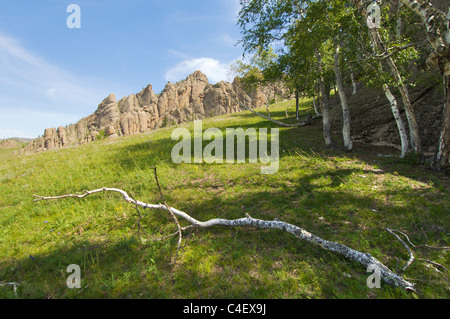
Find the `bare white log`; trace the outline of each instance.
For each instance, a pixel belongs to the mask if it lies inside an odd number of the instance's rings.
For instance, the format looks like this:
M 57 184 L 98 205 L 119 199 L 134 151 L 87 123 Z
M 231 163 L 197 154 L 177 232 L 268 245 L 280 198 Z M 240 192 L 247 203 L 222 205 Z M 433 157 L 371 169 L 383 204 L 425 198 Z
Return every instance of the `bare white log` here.
M 175 215 L 186 220 L 193 226 L 203 228 L 208 228 L 218 226 L 234 227 L 251 226 L 262 229 L 275 229 L 287 232 L 298 238 L 317 245 L 328 251 L 342 255 L 350 260 L 355 261 L 363 265 L 366 269 L 369 266 L 377 271 L 384 282 L 392 286 L 399 287 L 409 290 L 414 290 L 415 284 L 408 281 L 392 271 L 385 265 L 368 253 L 358 251 L 339 243 L 323 239 L 297 226 L 278 220 L 270 221 L 252 218 L 249 214 L 244 218 L 234 220 L 220 219 L 213 219 L 206 221 L 199 221 L 186 213 L 175 208 L 162 204 L 150 204 L 135 200 L 128 195 L 125 191 L 113 188 L 101 188 L 96 190 L 88 191 L 83 194 L 78 195 L 74 194 L 47 197 L 35 195 L 35 201 L 63 199 L 64 198 L 83 198 L 97 193 L 106 192 L 115 192 L 121 194 L 128 203 L 139 206 L 143 208 L 168 211 L 169 210 Z

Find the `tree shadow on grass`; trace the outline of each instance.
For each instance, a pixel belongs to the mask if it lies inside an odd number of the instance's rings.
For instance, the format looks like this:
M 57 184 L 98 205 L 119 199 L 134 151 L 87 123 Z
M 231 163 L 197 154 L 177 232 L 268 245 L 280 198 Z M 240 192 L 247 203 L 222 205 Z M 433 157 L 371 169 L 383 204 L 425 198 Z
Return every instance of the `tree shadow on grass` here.
M 18 296 L 22 298 L 335 298 L 345 296 L 364 299 L 369 292 L 379 296 L 411 297 L 403 292 L 392 292 L 389 288 L 375 293 L 366 287 L 367 272 L 361 266 L 280 231 L 218 227 L 186 233 L 178 265 L 172 282 L 172 269 L 170 265 L 176 246 L 176 238 L 158 242 L 143 242 L 136 236 L 136 226 L 131 232 L 124 229 L 123 238 L 98 239 L 98 234 L 88 232 L 85 238 L 70 237 L 65 241 L 55 242 L 54 249 L 44 253 L 36 253 L 21 259 L 5 259 L 0 262 L 0 282 L 19 282 Z M 308 127 L 280 130 L 280 161 L 301 150 L 304 158 L 310 160 L 313 170 L 303 176 L 285 174 L 286 178 L 271 179 L 267 188 L 263 190 L 257 186 L 266 181 L 263 177 L 229 179 L 217 176 L 213 183 L 198 181 L 192 186 L 199 195 L 194 199 L 176 203 L 177 194 L 186 189 L 186 184 L 171 184 L 163 190 L 170 205 L 187 212 L 200 221 L 218 217 L 232 219 L 244 217 L 247 212 L 255 218 L 271 220 L 275 218 L 297 225 L 325 239 L 336 241 L 362 251 L 369 252 L 384 262 L 392 269 L 408 258 L 404 248 L 384 231 L 384 227 L 406 230 L 416 242 L 424 239 L 415 226 L 441 225 L 442 230 L 429 231 L 426 237 L 447 245 L 442 239 L 448 231 L 448 215 L 444 213 L 445 206 L 431 187 L 418 189 L 402 185 L 387 190 L 367 191 L 370 185 L 366 180 L 373 180 L 387 172 L 395 172 L 399 166 L 377 158 L 367 158 L 368 169 L 331 167 L 323 165 L 325 158 L 361 158 L 357 150 L 352 154 L 324 148 L 320 124 Z M 140 169 L 145 171 L 154 166 L 168 167 L 171 173 L 183 174 L 182 169 L 171 161 L 170 153 L 177 141 L 162 138 L 116 147 L 108 158 L 112 165 L 119 165 L 126 175 Z M 415 264 L 408 272 L 410 276 L 421 280 L 420 287 L 427 298 L 432 290 L 439 296 L 445 296 L 446 280 L 430 270 L 425 272 L 422 265 Z M 79 264 L 81 268 L 82 289 L 67 289 L 66 280 L 69 275 L 66 270 L 69 264 Z M 276 128 L 275 124 L 262 121 L 255 124 L 242 125 L 236 124 L 228 128 Z M 12 288 L 0 288 L 0 297 L 14 298 Z M 356 178 L 361 191 L 349 190 L 347 186 Z M 418 180 L 420 174 L 405 169 L 405 176 Z M 145 211 L 141 212 L 145 220 L 162 213 Z M 170 217 L 157 219 L 164 226 L 173 225 Z M 138 190 L 132 194 L 136 199 L 145 201 Z M 35 205 L 59 205 L 56 203 L 42 202 Z M 425 259 L 432 259 L 439 253 L 433 253 Z M 373 170 L 372 165 L 378 165 L 381 170 Z M 135 213 L 131 205 L 129 211 Z
M 330 149 L 325 146 L 321 123 L 318 119 L 310 126 L 295 128 L 281 128 L 276 124 L 248 112 L 244 112 L 229 115 L 230 118 L 254 118 L 255 122 L 244 120 L 240 123 L 234 123 L 230 124 L 218 122 L 208 119 L 204 121 L 203 132 L 208 128 L 217 126 L 221 130 L 224 141 L 223 146 L 223 159 L 226 155 L 226 129 L 237 129 L 242 128 L 245 132 L 249 129 L 255 129 L 259 134 L 261 129 L 267 129 L 269 136 L 273 129 L 279 128 L 279 152 L 280 160 L 299 151 L 312 156 L 346 158 L 359 160 L 373 166 L 377 166 L 384 172 L 403 176 L 423 182 L 431 182 L 439 185 L 443 189 L 450 187 L 450 180 L 442 174 L 436 174 L 429 169 L 429 165 L 399 158 L 399 151 L 395 148 L 370 145 L 358 142 L 354 142 L 354 151 L 349 153 L 339 149 Z M 114 153 L 109 156 L 110 161 L 119 166 L 126 171 L 130 171 L 163 165 L 169 166 L 173 168 L 177 167 L 171 157 L 173 148 L 179 141 L 168 138 L 159 138 L 149 135 L 149 140 L 144 142 L 121 146 L 115 149 Z M 245 160 L 248 164 L 250 140 L 247 136 L 245 143 Z M 343 145 L 341 135 L 332 135 L 337 145 Z M 274 117 L 281 118 L 284 112 L 278 111 L 273 113 Z M 193 140 L 193 132 L 192 123 L 187 123 Z M 211 141 L 204 141 L 202 143 L 202 151 Z M 194 142 L 191 141 L 191 154 L 194 154 Z M 270 151 L 270 136 L 267 147 Z M 308 110 L 304 110 L 304 115 L 310 112 Z M 295 122 L 294 118 L 289 120 Z M 259 140 L 261 135 L 257 134 Z M 235 162 L 237 156 L 235 151 Z
M 172 158 L 172 151 L 174 147 L 182 141 L 181 136 L 179 140 L 173 140 L 170 138 L 159 138 L 153 139 L 151 135 L 147 141 L 117 147 L 112 154 L 108 157 L 110 162 L 126 171 L 130 171 L 163 165 L 175 168 L 178 166 Z M 326 150 L 320 146 L 322 142 L 321 129 L 317 124 L 310 127 L 294 128 L 284 128 L 279 130 L 279 158 L 281 159 L 299 150 L 307 149 L 308 150 L 314 149 L 338 155 L 338 151 Z M 267 149 L 269 157 L 272 151 L 271 134 L 273 129 L 278 127 L 273 123 L 258 122 L 254 124 L 240 125 L 238 124 L 225 126 L 226 128 L 220 127 L 222 134 L 221 138 L 222 142 L 222 155 L 221 159 L 225 162 L 228 158 L 227 137 L 226 129 L 236 130 L 243 129 L 244 134 L 249 132 L 249 129 L 255 129 L 256 135 L 251 137 L 246 134 L 244 147 L 245 153 L 245 163 L 249 163 L 250 151 L 251 145 L 256 147 L 257 162 L 261 164 L 261 151 L 259 142 L 263 137 L 261 129 L 267 129 Z M 194 163 L 194 133 L 192 128 L 190 129 L 191 137 L 191 165 L 198 165 Z M 238 163 L 238 138 L 234 136 L 235 143 L 234 148 L 234 162 Z M 202 140 L 202 150 L 212 142 L 211 140 Z M 208 128 L 212 127 L 210 123 L 203 128 L 203 133 Z M 207 164 L 204 161 L 202 165 Z M 218 165 L 214 163 L 210 165 Z M 213 155 L 216 154 L 214 150 Z
M 42 254 L 38 253 L 20 260 L 3 260 L 0 264 L 0 282 L 19 282 L 18 296 L 22 298 L 249 298 L 338 298 L 344 296 L 364 299 L 368 293 L 375 293 L 366 287 L 367 272 L 357 264 L 348 261 L 344 257 L 327 252 L 321 248 L 280 231 L 214 227 L 210 229 L 199 229 L 186 233 L 173 281 L 170 263 L 176 247 L 176 238 L 160 241 L 142 243 L 136 235 L 136 227 L 131 233 L 124 231 L 123 237 L 98 240 L 98 234 L 88 234 L 83 238 L 74 237 L 55 246 L 53 250 Z M 440 216 L 423 211 L 408 199 L 430 191 L 402 188 L 374 197 L 366 193 L 339 191 L 354 174 L 373 174 L 373 172 L 353 169 L 340 170 L 330 169 L 289 181 L 278 180 L 266 191 L 249 188 L 245 194 L 234 193 L 234 187 L 245 185 L 243 180 L 217 193 L 212 186 L 197 186 L 206 194 L 201 201 L 169 204 L 187 212 L 199 220 L 221 217 L 231 219 L 242 218 L 246 212 L 254 217 L 269 220 L 276 218 L 299 226 L 325 239 L 339 242 L 358 250 L 370 253 L 384 262 L 392 269 L 396 267 L 396 260 L 391 257 L 408 258 L 403 247 L 383 231 L 384 227 L 413 230 L 412 223 L 432 224 L 441 222 Z M 419 287 L 425 292 L 433 291 L 440 296 L 446 290 L 446 281 L 434 273 L 423 271 L 420 265 L 410 268 L 410 276 L 422 280 Z M 81 266 L 81 289 L 69 289 L 66 284 L 67 268 L 71 263 Z M 375 292 L 380 296 L 411 297 L 406 293 L 383 287 L 383 291 Z M 406 199 L 400 205 L 385 202 L 382 195 L 402 196 Z M 161 213 L 142 210 L 143 221 Z M 14 298 L 13 293 L 0 289 L 0 297 Z M 333 176 L 324 183 L 315 183 L 324 176 Z M 179 184 L 170 190 L 175 193 L 183 187 Z M 50 202 L 41 202 L 36 205 L 58 205 Z M 159 222 L 169 224 L 173 223 L 168 219 Z M 402 211 L 411 212 L 402 216 Z

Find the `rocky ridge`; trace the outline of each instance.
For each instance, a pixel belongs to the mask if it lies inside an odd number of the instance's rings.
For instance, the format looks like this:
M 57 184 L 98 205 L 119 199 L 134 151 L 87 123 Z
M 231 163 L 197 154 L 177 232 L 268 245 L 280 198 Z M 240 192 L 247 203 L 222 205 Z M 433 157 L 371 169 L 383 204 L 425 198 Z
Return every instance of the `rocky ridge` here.
M 20 151 L 23 153 L 38 152 L 75 145 L 85 144 L 99 139 L 130 135 L 149 131 L 173 124 L 179 124 L 185 122 L 238 112 L 240 108 L 235 101 L 238 100 L 254 108 L 263 106 L 276 95 L 286 96 L 287 90 L 282 85 L 275 87 L 271 86 L 254 89 L 245 89 L 236 79 L 232 83 L 223 81 L 214 85 L 210 84 L 206 76 L 201 71 L 197 71 L 178 83 L 167 83 L 161 94 L 155 95 L 150 84 L 138 94 L 132 94 L 117 101 L 116 96 L 112 93 L 102 101 L 94 113 L 69 126 L 45 129 L 43 136 L 33 140 Z
M 22 144 L 30 142 L 33 139 L 23 138 L 14 137 L 12 138 L 4 139 L 0 139 L 0 149 L 15 148 L 21 147 L 22 145 Z

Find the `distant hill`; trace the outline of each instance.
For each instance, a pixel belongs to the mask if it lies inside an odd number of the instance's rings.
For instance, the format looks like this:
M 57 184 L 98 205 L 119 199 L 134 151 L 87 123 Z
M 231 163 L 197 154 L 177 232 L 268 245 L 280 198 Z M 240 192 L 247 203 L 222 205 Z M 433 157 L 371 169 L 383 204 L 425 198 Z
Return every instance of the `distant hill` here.
M 20 147 L 24 144 L 31 142 L 34 139 L 30 138 L 22 138 L 14 137 L 12 138 L 4 139 L 0 139 L 0 148 L 16 148 Z

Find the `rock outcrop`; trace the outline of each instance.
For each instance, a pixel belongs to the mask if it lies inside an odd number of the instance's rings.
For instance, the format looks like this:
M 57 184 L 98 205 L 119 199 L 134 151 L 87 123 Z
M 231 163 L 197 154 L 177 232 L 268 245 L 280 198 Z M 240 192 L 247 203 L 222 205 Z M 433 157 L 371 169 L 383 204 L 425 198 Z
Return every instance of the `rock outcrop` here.
M 199 71 L 195 71 L 184 80 L 177 83 L 167 83 L 160 95 L 155 95 L 150 84 L 138 94 L 132 94 L 117 101 L 116 96 L 112 93 L 102 101 L 95 112 L 91 115 L 82 119 L 77 123 L 65 127 L 51 128 L 46 129 L 43 136 L 31 141 L 21 152 L 37 152 L 74 145 L 85 144 L 99 139 L 130 135 L 149 131 L 173 124 L 178 124 L 189 121 L 238 112 L 240 108 L 235 101 L 239 100 L 252 107 L 259 107 L 264 105 L 276 95 L 285 95 L 288 91 L 282 86 L 271 86 L 255 89 L 246 89 L 236 80 L 231 83 L 222 81 L 214 85 L 210 84 L 206 76 Z

